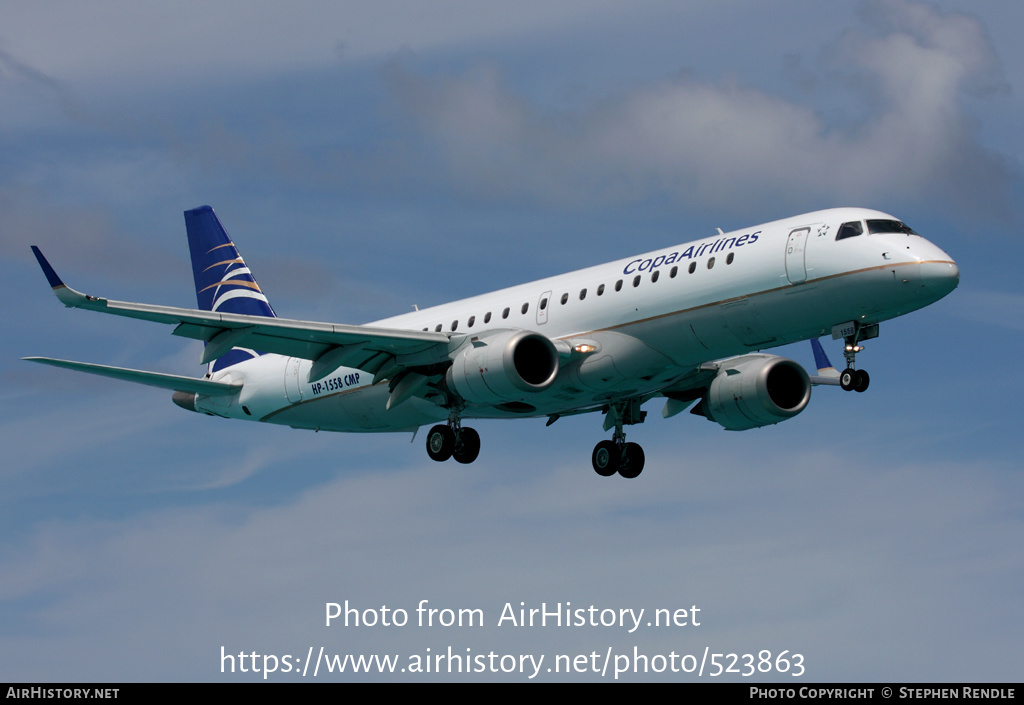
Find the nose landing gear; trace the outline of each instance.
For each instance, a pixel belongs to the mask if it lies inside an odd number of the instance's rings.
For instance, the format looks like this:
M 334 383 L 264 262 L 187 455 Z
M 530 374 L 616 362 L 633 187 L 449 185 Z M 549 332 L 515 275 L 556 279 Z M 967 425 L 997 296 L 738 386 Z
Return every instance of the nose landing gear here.
M 858 370 L 851 368 L 846 368 L 840 375 L 840 385 L 843 390 L 850 391 L 864 392 L 868 387 L 870 382 L 870 378 L 867 372 L 863 370 Z
M 866 371 L 855 369 L 856 354 L 865 348 L 859 342 L 878 336 L 878 324 L 863 326 L 856 322 L 838 326 L 833 331 L 833 338 L 843 337 L 845 343 L 844 352 L 847 367 L 840 375 L 840 385 L 843 390 L 850 391 L 865 392 L 869 385 L 871 379 Z M 836 329 L 842 329 L 838 335 Z

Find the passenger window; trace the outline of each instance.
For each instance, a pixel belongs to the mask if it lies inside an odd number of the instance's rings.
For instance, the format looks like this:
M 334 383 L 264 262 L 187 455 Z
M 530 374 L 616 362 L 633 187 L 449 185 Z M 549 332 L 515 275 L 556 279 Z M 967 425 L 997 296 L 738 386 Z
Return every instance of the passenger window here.
M 540 305 L 540 310 L 545 310 L 547 306 L 548 300 L 546 297 L 541 300 Z
M 451 331 L 453 331 L 453 332 L 457 329 L 458 325 L 458 320 L 454 320 L 451 325 Z
M 670 271 L 670 278 L 675 278 L 678 272 L 678 266 L 673 266 L 671 270 Z
M 442 324 L 437 324 L 435 328 L 435 332 L 441 332 L 442 328 Z
M 658 280 L 659 276 L 659 270 L 654 270 L 656 271 L 652 272 L 651 279 L 652 283 L 656 282 Z
M 707 266 L 708 270 L 712 269 L 715 263 L 715 257 L 711 257 L 708 261 Z
M 615 290 L 616 292 L 620 291 L 622 287 L 623 282 L 621 279 L 617 281 L 615 285 Z
M 510 308 L 506 307 L 503 311 L 502 316 L 503 319 L 507 319 L 510 312 Z
M 564 305 L 567 303 L 568 299 L 568 293 L 564 293 L 561 298 L 561 304 Z
M 487 312 L 484 317 L 484 322 L 485 324 L 490 322 L 491 318 L 491 312 Z
M 634 277 L 633 284 L 634 287 L 638 287 L 640 283 L 641 279 L 641 275 L 637 275 Z
M 604 292 L 605 288 L 605 284 L 600 284 L 597 290 L 597 294 L 598 296 L 602 296 Z
M 691 274 L 695 273 L 696 267 L 696 262 L 691 262 L 687 271 Z
M 528 303 L 524 303 L 521 308 L 521 312 L 522 314 L 526 314 L 527 313 L 529 304 Z
M 475 323 L 475 316 L 471 316 L 468 320 L 467 325 L 469 328 L 473 327 Z
M 585 288 L 580 291 L 579 298 L 581 301 L 585 299 L 587 293 L 587 289 Z
M 734 253 L 729 253 L 727 256 L 726 263 L 727 265 L 731 264 L 734 260 Z
M 861 221 L 854 221 L 842 224 L 838 230 L 835 240 L 840 240 L 861 235 L 863 232 L 863 226 Z

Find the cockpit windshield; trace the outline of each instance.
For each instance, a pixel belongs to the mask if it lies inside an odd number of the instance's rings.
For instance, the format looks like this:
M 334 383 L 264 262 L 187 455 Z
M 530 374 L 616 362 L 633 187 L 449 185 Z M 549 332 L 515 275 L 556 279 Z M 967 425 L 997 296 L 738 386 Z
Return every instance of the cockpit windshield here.
M 851 221 L 841 225 L 837 232 L 835 239 L 840 240 L 861 235 L 863 232 L 863 224 L 859 221 Z
M 911 235 L 918 235 L 911 228 L 899 220 L 879 219 L 872 220 L 866 220 L 869 234 L 882 234 L 899 233 Z

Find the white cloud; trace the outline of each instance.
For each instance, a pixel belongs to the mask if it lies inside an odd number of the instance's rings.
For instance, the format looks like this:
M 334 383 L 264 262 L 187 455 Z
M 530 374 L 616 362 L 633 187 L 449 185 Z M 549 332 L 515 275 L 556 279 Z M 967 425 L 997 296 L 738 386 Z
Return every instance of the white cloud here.
M 498 198 L 532 197 L 550 203 L 628 201 L 665 193 L 693 205 L 726 205 L 743 192 L 748 205 L 784 202 L 800 197 L 818 202 L 855 203 L 943 197 L 954 207 L 968 212 L 1006 210 L 1010 174 L 1005 162 L 978 143 L 962 102 L 964 92 L 999 82 L 998 62 L 978 20 L 959 14 L 943 14 L 928 6 L 893 2 L 878 6 L 874 15 L 886 28 L 878 34 L 848 33 L 830 46 L 831 64 L 878 93 L 878 108 L 852 129 L 830 126 L 813 106 L 728 80 L 713 84 L 687 78 L 639 88 L 590 109 L 553 114 L 508 87 L 494 66 L 479 66 L 459 76 L 415 74 L 399 66 L 392 69 L 392 85 L 411 119 L 436 147 L 448 166 L 450 177 L 460 188 Z
M 424 465 L 339 477 L 274 506 L 246 507 L 225 504 L 147 512 L 111 522 L 84 517 L 41 525 L 19 553 L 3 555 L 0 592 L 8 603 L 22 605 L 8 634 L 27 624 L 36 637 L 15 647 L 7 635 L 8 667 L 28 679 L 218 679 L 219 651 L 304 652 L 309 645 L 335 651 L 387 650 L 406 654 L 451 644 L 459 648 L 589 653 L 599 643 L 626 649 L 685 651 L 697 643 L 733 650 L 788 647 L 806 653 L 815 679 L 877 679 L 897 657 L 906 677 L 931 680 L 942 671 L 962 680 L 1007 677 L 1015 663 L 1011 649 L 1000 651 L 1018 632 L 991 622 L 1015 588 L 1021 560 L 1012 549 L 1022 537 L 1012 498 L 996 483 L 992 465 L 972 468 L 904 462 L 858 468 L 828 449 L 776 454 L 786 441 L 777 433 L 765 444 L 743 441 L 726 457 L 716 448 L 686 453 L 686 469 L 675 469 L 679 454 L 670 441 L 651 448 L 648 471 L 639 482 L 600 478 L 554 451 L 551 469 L 523 471 L 522 458 L 492 459 L 483 467 Z M 627 634 L 613 630 L 492 628 L 502 604 L 522 601 L 609 607 L 704 607 L 701 630 Z M 323 626 L 324 602 L 347 600 L 361 608 L 400 607 L 412 611 L 421 598 L 438 607 L 480 607 L 490 619 L 480 630 L 357 630 Z M 982 647 L 974 656 L 950 649 L 944 614 L 954 614 L 974 598 L 970 620 L 956 625 L 958 643 Z M 870 658 L 860 651 L 865 643 L 875 644 Z M 276 461 L 278 473 L 290 471 L 287 461 Z
M 417 51 L 495 41 L 629 12 L 629 6 L 617 0 L 577 0 L 555 3 L 533 0 L 514 3 L 462 0 L 428 3 L 409 0 L 369 3 L 358 0 L 307 0 L 286 5 L 266 0 L 223 0 L 213 3 L 188 0 L 170 3 L 137 3 L 124 0 L 107 0 L 86 5 L 68 0 L 6 6 L 3 30 L 4 46 L 41 74 L 64 80 L 117 76 L 124 80 L 176 77 L 180 80 L 192 80 L 215 73 L 222 77 L 321 65 L 388 55 L 405 48 Z

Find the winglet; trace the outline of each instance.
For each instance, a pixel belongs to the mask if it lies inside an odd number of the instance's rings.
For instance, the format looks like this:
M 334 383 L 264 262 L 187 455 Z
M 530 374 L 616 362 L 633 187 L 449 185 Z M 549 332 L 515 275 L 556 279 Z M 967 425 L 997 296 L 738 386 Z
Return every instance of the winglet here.
M 816 365 L 819 375 L 826 376 L 839 376 L 838 372 L 829 360 L 822 347 L 819 340 L 815 338 L 810 341 L 814 355 Z
M 818 339 L 814 338 L 810 340 L 818 373 L 819 374 L 811 377 L 812 384 L 838 385 L 840 374 L 834 367 L 828 358 Z
M 62 281 L 48 261 L 37 246 L 32 245 L 31 248 L 50 285 L 58 299 L 68 307 L 79 307 L 91 298 L 69 287 Z

